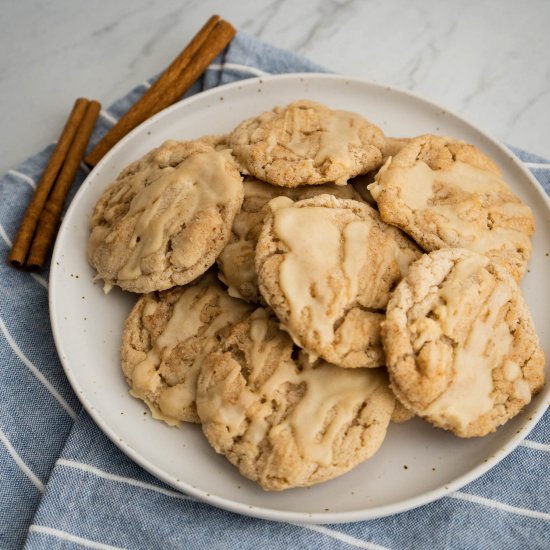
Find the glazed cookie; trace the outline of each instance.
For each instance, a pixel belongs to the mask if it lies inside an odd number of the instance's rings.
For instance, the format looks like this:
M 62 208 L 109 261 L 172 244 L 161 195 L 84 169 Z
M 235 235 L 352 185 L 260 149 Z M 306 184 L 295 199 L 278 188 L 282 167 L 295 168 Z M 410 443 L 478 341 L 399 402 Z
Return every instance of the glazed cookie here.
M 377 202 L 383 220 L 402 229 L 427 251 L 450 247 L 463 247 L 485 254 L 507 268 L 518 281 L 524 273 L 531 249 L 530 237 L 534 231 L 534 221 L 530 208 L 519 200 L 503 180 L 497 166 L 474 146 L 448 138 L 426 135 L 414 139 L 384 165 L 369 189 Z
M 299 100 L 283 108 L 278 107 L 241 123 L 233 132 L 230 141 L 234 154 L 246 172 L 272 184 L 287 187 L 293 187 L 306 184 L 313 185 L 330 182 L 345 184 L 348 179 L 381 165 L 384 140 L 382 131 L 359 114 L 331 109 L 321 104 L 306 100 Z
M 361 200 L 359 195 L 350 185 L 338 186 L 331 184 L 326 184 L 315 186 L 302 186 L 295 188 L 285 188 L 271 185 L 251 177 L 246 177 L 244 183 L 244 200 L 240 212 L 236 215 L 232 228 L 231 238 L 217 259 L 220 279 L 228 286 L 228 291 L 231 296 L 238 297 L 251 302 L 257 303 L 261 302 L 254 262 L 254 257 L 257 240 L 264 219 L 268 211 L 266 204 L 274 197 L 283 195 L 295 200 L 299 200 L 323 194 L 329 194 L 342 198 Z
M 208 273 L 196 284 L 143 295 L 138 301 L 126 321 L 121 350 L 121 361 L 123 372 L 131 388 L 130 393 L 146 402 L 155 418 L 163 420 L 170 425 L 178 425 L 181 421 L 198 422 L 195 403 L 196 380 L 204 357 L 229 330 L 232 325 L 241 320 L 250 309 L 243 301 L 230 298 L 222 288 L 215 275 Z
M 97 270 L 97 277 L 104 280 L 108 290 L 113 284 L 130 291 L 143 293 L 185 284 L 197 278 L 211 266 L 229 239 L 232 223 L 241 205 L 243 197 L 242 179 L 228 151 L 217 151 L 209 144 L 200 141 L 182 142 L 168 141 L 122 171 L 117 180 L 104 191 L 93 212 L 88 250 L 89 263 Z
M 373 455 L 382 444 L 394 407 L 394 398 L 390 390 L 384 369 L 344 370 L 321 361 L 309 365 L 286 333 L 279 329 L 277 320 L 260 308 L 235 327 L 219 349 L 206 358 L 197 384 L 197 408 L 204 432 L 210 444 L 240 470 L 241 474 L 258 482 L 265 490 L 279 490 L 312 485 L 341 475 Z
M 269 202 L 270 211 L 266 218 L 259 238 L 255 256 L 260 291 L 296 344 L 305 349 L 313 359 L 320 357 L 331 363 L 348 368 L 381 366 L 384 362 L 379 332 L 380 324 L 391 291 L 406 272 L 410 263 L 421 255 L 416 245 L 397 230 L 381 221 L 378 213 L 366 204 L 358 201 L 339 199 L 327 194 L 294 203 L 286 197 L 279 197 Z
M 517 414 L 542 387 L 544 380 L 544 355 L 539 345 L 530 315 L 517 284 L 507 270 L 485 256 L 465 249 L 443 249 L 424 256 L 410 267 L 409 272 L 397 287 L 388 304 L 386 319 L 382 326 L 383 341 L 392 388 L 399 400 L 409 409 L 437 426 L 451 431 L 461 437 L 484 436 Z

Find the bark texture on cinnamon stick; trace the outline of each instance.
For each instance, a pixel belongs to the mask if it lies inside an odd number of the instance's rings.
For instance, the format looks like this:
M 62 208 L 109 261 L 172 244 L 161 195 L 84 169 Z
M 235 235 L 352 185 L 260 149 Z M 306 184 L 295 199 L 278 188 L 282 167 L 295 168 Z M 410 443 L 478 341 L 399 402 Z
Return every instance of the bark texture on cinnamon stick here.
M 89 166 L 95 166 L 108 151 L 123 137 L 135 127 L 158 112 L 177 101 L 191 86 L 217 56 L 229 44 L 236 32 L 235 28 L 227 22 L 216 15 L 211 17 L 190 42 L 145 94 L 120 118 L 116 125 L 111 128 L 84 160 Z
M 68 152 L 58 177 L 41 213 L 32 244 L 26 262 L 26 267 L 30 270 L 37 270 L 42 268 L 55 238 L 65 200 L 84 154 L 101 108 L 100 103 L 92 100 L 88 104 L 83 118 Z
M 77 132 L 89 103 L 86 98 L 78 98 L 75 103 L 39 182 L 32 198 L 28 205 L 11 249 L 8 260 L 13 267 L 23 267 L 25 263 L 38 222 L 41 213 Z

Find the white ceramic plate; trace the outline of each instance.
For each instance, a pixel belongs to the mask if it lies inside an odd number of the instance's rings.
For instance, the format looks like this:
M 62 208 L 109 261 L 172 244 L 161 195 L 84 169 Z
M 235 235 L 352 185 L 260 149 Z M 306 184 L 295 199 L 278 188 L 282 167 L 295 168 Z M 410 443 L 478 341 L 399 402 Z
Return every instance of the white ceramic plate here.
M 547 283 L 550 260 L 550 211 L 548 199 L 536 182 L 508 151 L 472 125 L 444 109 L 407 92 L 361 80 L 332 75 L 300 74 L 252 79 L 216 88 L 176 104 L 147 121 L 121 141 L 95 168 L 79 190 L 64 219 L 54 251 L 50 280 L 50 311 L 55 342 L 67 376 L 85 408 L 108 437 L 133 460 L 171 486 L 220 507 L 243 514 L 275 520 L 323 523 L 349 522 L 398 513 L 440 498 L 473 480 L 503 459 L 525 436 L 544 412 L 550 385 L 534 399 L 525 412 L 488 437 L 465 441 L 416 419 L 401 425 L 391 425 L 385 442 L 375 456 L 346 475 L 311 488 L 268 493 L 239 475 L 237 470 L 211 449 L 198 426 L 188 424 L 177 430 L 152 419 L 143 403 L 131 397 L 119 367 L 119 346 L 124 321 L 137 296 L 114 289 L 108 296 L 103 294 L 101 284 L 92 284 L 93 272 L 85 258 L 90 214 L 103 189 L 129 163 L 167 139 L 193 139 L 205 134 L 228 132 L 244 119 L 296 99 L 309 98 L 339 108 L 363 113 L 391 136 L 412 136 L 426 132 L 452 135 L 475 144 L 497 161 L 513 189 L 534 210 L 537 226 L 532 259 L 522 285 L 546 354 L 550 352 L 550 287 Z

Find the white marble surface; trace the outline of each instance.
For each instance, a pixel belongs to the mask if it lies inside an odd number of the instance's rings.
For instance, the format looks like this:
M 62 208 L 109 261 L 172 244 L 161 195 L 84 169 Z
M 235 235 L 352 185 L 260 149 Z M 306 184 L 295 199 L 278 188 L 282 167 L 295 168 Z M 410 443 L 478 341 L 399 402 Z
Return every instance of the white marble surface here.
M 218 0 L 51 0 L 3 0 L 0 24 L 0 174 L 56 139 L 76 96 L 96 98 L 106 105 L 146 78 L 164 68 L 212 13 L 218 13 L 241 29 L 275 45 L 300 53 L 332 70 L 406 88 L 454 110 L 500 140 L 550 158 L 550 2 L 546 0 L 463 0 L 459 3 L 443 0 L 376 0 L 248 0 L 229 2 Z

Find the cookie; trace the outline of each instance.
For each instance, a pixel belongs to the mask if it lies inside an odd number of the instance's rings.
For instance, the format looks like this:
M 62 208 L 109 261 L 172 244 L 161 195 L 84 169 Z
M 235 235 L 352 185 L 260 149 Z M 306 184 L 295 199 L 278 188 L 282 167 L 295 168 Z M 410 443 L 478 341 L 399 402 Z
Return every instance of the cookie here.
M 406 408 L 399 400 L 396 400 L 394 409 L 391 417 L 391 421 L 395 423 L 402 423 L 407 421 L 414 417 L 414 413 Z
M 285 330 L 289 332 L 295 343 L 306 350 L 313 359 L 320 357 L 339 366 L 348 368 L 381 366 L 384 362 L 380 338 L 380 324 L 391 291 L 407 270 L 410 263 L 421 255 L 416 245 L 397 230 L 381 221 L 378 213 L 366 204 L 358 201 L 341 199 L 328 195 L 320 196 L 294 203 L 286 197 L 279 197 L 269 202 L 271 211 L 265 220 L 256 249 L 256 265 L 261 293 L 267 304 L 272 307 Z
M 220 278 L 228 287 L 228 291 L 231 296 L 238 297 L 253 303 L 260 303 L 261 299 L 254 262 L 254 257 L 257 240 L 264 218 L 268 211 L 266 204 L 274 197 L 283 195 L 295 200 L 299 200 L 323 194 L 329 194 L 342 198 L 352 198 L 356 200 L 362 200 L 359 195 L 350 185 L 338 186 L 331 184 L 324 184 L 316 186 L 302 186 L 295 188 L 285 188 L 268 184 L 252 177 L 246 177 L 244 183 L 244 198 L 242 206 L 233 223 L 231 237 L 228 243 L 224 248 L 217 260 Z
M 216 151 L 222 151 L 226 149 L 230 149 L 229 140 L 231 134 L 211 134 L 213 135 L 208 135 L 200 137 L 200 141 L 207 144 L 212 146 Z
M 530 314 L 524 302 L 518 285 L 506 269 L 487 257 L 465 249 L 442 249 L 424 256 L 410 267 L 409 272 L 397 287 L 388 304 L 386 319 L 382 325 L 382 336 L 392 388 L 399 400 L 410 410 L 437 426 L 451 431 L 461 437 L 483 436 L 491 432 L 521 411 L 535 393 L 541 389 L 544 381 L 544 354 L 539 345 Z
M 382 444 L 394 407 L 394 398 L 390 390 L 384 369 L 344 370 L 322 361 L 310 365 L 286 333 L 278 329 L 278 321 L 260 308 L 233 328 L 219 350 L 210 354 L 206 359 L 197 384 L 197 408 L 204 432 L 210 444 L 240 470 L 241 474 L 257 482 L 266 490 L 279 490 L 312 485 L 341 475 L 373 455 Z
M 331 182 L 343 185 L 350 178 L 381 165 L 384 140 L 382 131 L 359 114 L 331 109 L 321 104 L 306 100 L 294 102 L 283 108 L 277 107 L 273 110 L 244 121 L 233 132 L 229 141 L 233 152 L 246 173 L 275 185 L 290 187 L 307 184 L 312 185 Z
M 427 251 L 443 248 L 464 247 L 486 255 L 507 268 L 518 281 L 524 274 L 531 250 L 530 236 L 534 233 L 534 220 L 530 208 L 521 202 L 502 179 L 500 172 L 494 162 L 472 145 L 448 138 L 426 135 L 414 139 L 385 164 L 376 177 L 376 182 L 368 187 L 378 205 L 383 220 L 402 229 Z
M 104 191 L 93 212 L 91 223 L 92 229 L 88 247 L 89 262 L 97 271 L 97 277 L 104 280 L 107 288 L 115 284 L 126 290 L 143 293 L 184 285 L 204 273 L 213 263 L 229 239 L 233 221 L 241 205 L 243 197 L 242 179 L 228 151 L 217 151 L 208 143 L 199 141 L 185 142 L 168 141 L 124 169 L 115 182 Z
M 411 142 L 412 138 L 402 138 L 385 137 L 384 144 L 382 148 L 382 154 L 384 164 L 388 159 L 389 157 L 393 157 L 403 149 L 407 145 Z
M 131 311 L 124 328 L 121 351 L 121 365 L 132 395 L 145 401 L 155 418 L 163 420 L 170 425 L 178 425 L 181 421 L 198 422 L 195 402 L 196 380 L 205 356 L 229 330 L 231 326 L 242 319 L 250 309 L 245 302 L 229 297 L 218 281 L 216 275 L 209 273 L 195 284 L 147 294 L 142 296 Z
M 378 208 L 377 204 L 368 188 L 368 186 L 374 182 L 380 167 L 378 167 L 366 173 L 355 177 L 348 182 L 357 192 L 363 200 L 376 209 Z M 410 142 L 410 138 L 397 138 L 385 137 L 384 145 L 382 148 L 382 163 L 385 163 L 389 157 L 393 156 L 399 152 L 404 146 Z

